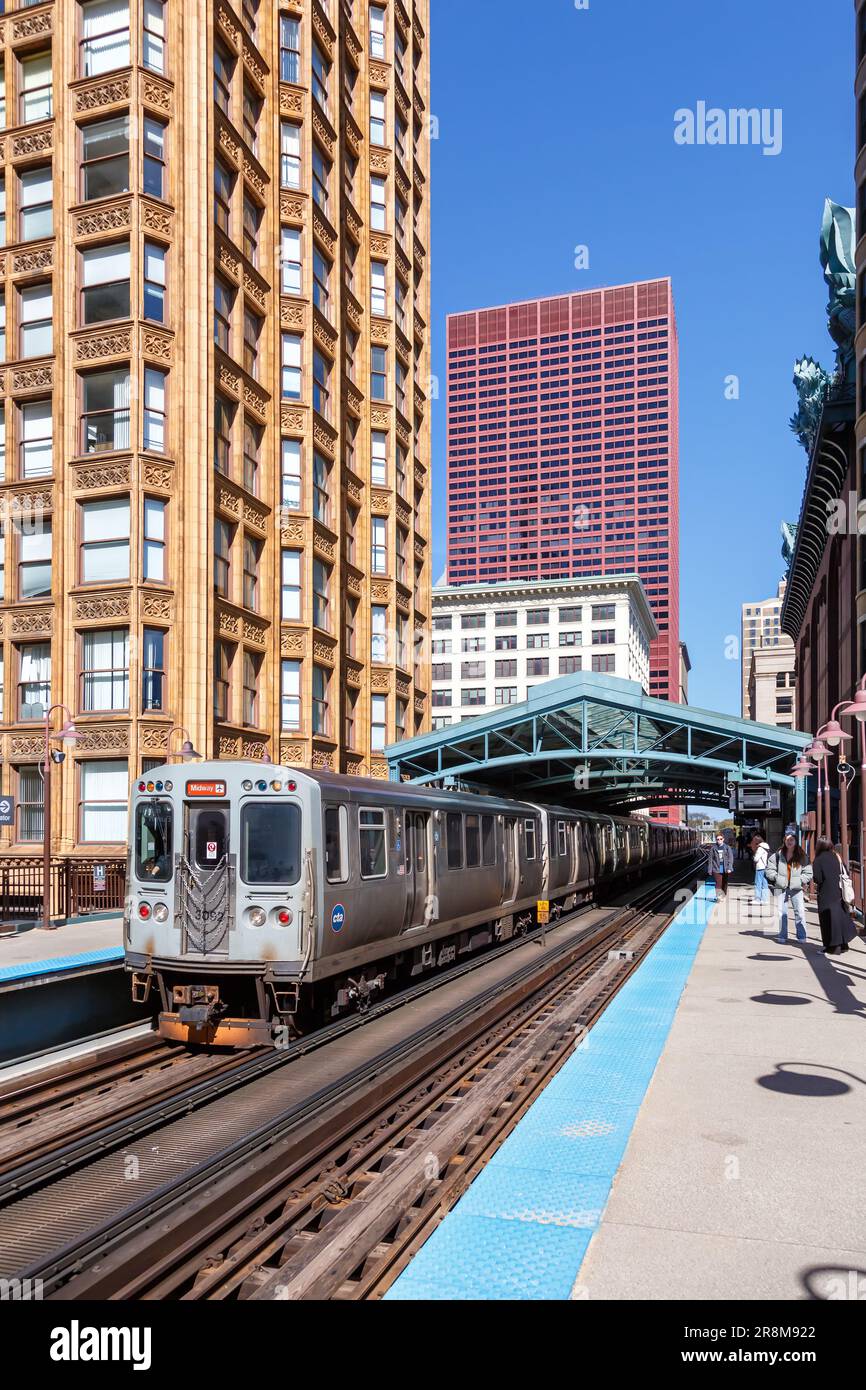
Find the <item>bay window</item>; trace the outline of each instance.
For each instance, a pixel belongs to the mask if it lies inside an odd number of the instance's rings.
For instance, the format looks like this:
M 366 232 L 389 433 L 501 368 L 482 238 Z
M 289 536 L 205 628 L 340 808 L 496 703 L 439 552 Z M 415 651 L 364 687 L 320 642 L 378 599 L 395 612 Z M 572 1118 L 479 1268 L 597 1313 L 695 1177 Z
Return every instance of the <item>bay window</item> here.
M 384 574 L 388 573 L 387 558 L 387 518 L 375 516 L 371 520 L 371 571 L 375 574 Z
M 48 355 L 52 352 L 53 335 L 52 330 L 52 288 L 50 282 L 21 289 L 19 293 L 20 323 L 20 357 L 25 358 Z
M 280 134 L 281 140 L 280 179 L 281 187 L 291 189 L 299 189 L 301 185 L 301 128 L 297 123 L 282 121 Z
M 328 215 L 330 195 L 330 184 L 332 168 L 331 161 L 327 159 L 318 146 L 314 141 L 312 151 L 312 184 L 313 200 L 326 216 Z
M 281 13 L 279 27 L 280 49 L 280 81 L 296 84 L 300 81 L 300 20 Z
M 52 580 L 52 521 L 48 519 L 39 523 L 19 522 L 17 526 L 18 540 L 18 597 L 21 601 L 40 598 L 50 597 Z
M 166 252 L 165 248 L 153 242 L 145 241 L 144 247 L 143 296 L 143 317 L 157 323 L 165 323 L 165 303 L 167 282 L 166 273 Z
M 50 476 L 53 470 L 52 447 L 52 401 L 48 400 L 24 403 L 20 409 L 20 428 L 21 432 L 20 451 L 20 476 L 24 478 L 37 478 Z
M 23 765 L 18 768 L 17 838 L 19 842 L 28 842 L 42 841 L 44 833 L 44 780 L 38 765 Z
M 301 441 L 292 439 L 281 439 L 281 506 L 288 510 L 300 510 L 302 505 Z
M 130 446 L 130 377 L 128 367 L 109 371 L 92 373 L 82 377 L 83 408 L 82 417 L 82 451 L 88 453 L 109 450 L 127 450 Z
M 143 193 L 162 200 L 165 196 L 166 172 L 166 125 L 154 119 L 145 116 L 143 123 Z
M 331 567 L 320 560 L 314 558 L 313 565 L 313 625 L 326 632 L 331 630 L 330 609 L 330 591 Z
M 80 709 L 84 713 L 128 710 L 129 704 L 129 628 L 117 628 L 82 632 L 81 638 Z
M 144 0 L 143 13 L 143 41 L 142 62 L 144 67 L 163 75 L 166 70 L 166 42 L 165 5 L 162 0 Z
M 164 453 L 166 445 L 166 373 L 159 369 L 147 367 L 144 374 L 143 431 L 142 448 L 146 450 Z
M 372 455 L 371 462 L 371 483 L 376 486 L 387 486 L 388 479 L 387 474 L 387 434 L 383 431 L 373 431 L 371 438 Z
M 383 146 L 387 144 L 386 107 L 385 94 L 373 90 L 370 94 L 370 125 L 369 138 L 372 145 Z
M 130 64 L 129 0 L 89 0 L 82 5 L 81 76 L 93 77 Z
M 218 641 L 215 646 L 214 655 L 214 716 L 217 721 L 227 722 L 230 716 L 230 683 L 231 677 L 232 649 L 229 644 L 223 641 Z
M 89 125 L 82 128 L 82 199 L 86 201 L 128 192 L 130 187 L 129 138 L 129 115 L 125 115 Z
M 142 660 L 142 712 L 161 711 L 165 709 L 165 690 L 166 674 L 165 651 L 166 633 L 159 629 L 145 627 L 143 633 Z
M 381 605 L 373 605 L 371 611 L 371 662 L 385 664 L 388 660 L 388 608 Z
M 82 298 L 81 321 L 84 325 L 117 319 L 128 318 L 130 313 L 130 244 L 127 241 L 86 250 L 81 253 L 82 269 Z
M 318 349 L 314 349 L 313 374 L 313 408 L 326 419 L 331 419 L 330 394 L 330 379 L 332 368 L 332 364 Z
M 301 662 L 294 660 L 283 660 L 281 666 L 281 729 L 295 731 L 301 729 Z
M 17 719 L 22 722 L 43 719 L 51 703 L 51 648 L 48 642 L 22 644 L 18 649 L 19 670 Z
M 218 516 L 214 523 L 214 591 L 221 597 L 230 599 L 231 595 L 231 549 L 234 537 L 234 526 Z
M 81 503 L 80 583 L 104 583 L 130 580 L 130 504 L 128 496 Z
M 20 60 L 19 112 L 20 122 L 24 124 L 51 118 L 53 112 L 52 89 L 52 56 L 50 50 L 25 57 Z
M 281 232 L 281 292 L 285 294 L 300 295 L 302 290 L 301 230 L 296 228 L 282 227 Z
M 286 400 L 300 400 L 302 396 L 302 338 L 298 335 L 282 333 L 282 365 L 281 388 L 282 398 Z
M 164 582 L 166 577 L 165 551 L 166 545 L 166 503 L 157 498 L 145 497 L 143 517 L 143 552 L 142 557 L 143 579 L 149 582 Z
M 301 607 L 301 574 L 302 552 L 295 550 L 283 549 L 281 559 L 281 619 L 291 621 L 300 621 L 302 616 Z
M 110 760 L 83 760 L 79 762 L 80 786 L 79 834 L 82 843 L 123 843 L 127 836 L 128 768 L 126 759 Z
M 24 241 L 53 236 L 52 172 L 51 166 L 47 165 L 21 172 L 19 186 L 20 230 L 19 240 Z
M 245 726 L 255 727 L 258 723 L 258 687 L 260 670 L 262 662 L 261 655 L 245 649 L 243 653 L 243 722 Z
M 325 668 L 315 664 L 313 668 L 312 693 L 312 733 L 327 736 L 330 728 L 329 690 L 330 680 L 330 672 Z
M 387 282 L 386 278 L 387 268 L 384 262 L 373 260 L 371 264 L 371 312 L 375 315 L 382 317 L 387 315 Z

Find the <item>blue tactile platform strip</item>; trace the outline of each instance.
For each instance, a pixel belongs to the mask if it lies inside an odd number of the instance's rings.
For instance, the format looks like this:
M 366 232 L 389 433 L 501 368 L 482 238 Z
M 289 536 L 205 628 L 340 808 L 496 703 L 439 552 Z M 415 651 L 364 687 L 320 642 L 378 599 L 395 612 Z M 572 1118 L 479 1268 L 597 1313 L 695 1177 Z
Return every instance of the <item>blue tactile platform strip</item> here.
M 715 899 L 713 888 L 706 884 L 678 915 L 589 1033 L 385 1297 L 394 1300 L 568 1300 L 590 1241 L 599 1224 L 641 1104 L 660 1057 Z
M 112 946 L 75 954 L 49 958 L 0 967 L 0 984 L 69 970 L 83 969 L 90 965 L 122 960 L 124 956 L 124 948 L 119 946 Z

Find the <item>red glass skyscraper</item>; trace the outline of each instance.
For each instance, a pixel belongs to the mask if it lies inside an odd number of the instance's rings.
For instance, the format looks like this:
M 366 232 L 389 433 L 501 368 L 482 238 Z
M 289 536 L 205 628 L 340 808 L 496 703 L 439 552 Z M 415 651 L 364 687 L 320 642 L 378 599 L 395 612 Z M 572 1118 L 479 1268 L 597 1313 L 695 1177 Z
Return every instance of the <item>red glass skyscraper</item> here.
M 677 334 L 670 279 L 663 279 L 449 316 L 448 323 L 448 583 L 466 584 L 637 572 L 644 582 L 661 635 L 651 650 L 651 694 L 674 701 L 679 699 L 678 410 Z M 592 651 L 592 670 L 605 671 L 606 653 Z

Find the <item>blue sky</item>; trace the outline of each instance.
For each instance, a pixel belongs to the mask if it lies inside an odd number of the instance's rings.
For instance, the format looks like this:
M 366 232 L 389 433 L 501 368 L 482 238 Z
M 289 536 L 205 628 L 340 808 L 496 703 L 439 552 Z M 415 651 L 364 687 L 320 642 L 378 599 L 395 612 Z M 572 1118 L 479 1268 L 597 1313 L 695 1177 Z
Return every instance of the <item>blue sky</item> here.
M 740 603 L 772 594 L 782 574 L 780 521 L 798 518 L 806 458 L 787 424 L 796 404 L 792 379 L 794 358 L 808 352 L 832 368 L 834 348 L 825 329 L 827 293 L 818 256 L 824 198 L 853 205 L 854 23 L 850 0 L 589 0 L 589 9 L 577 11 L 573 0 L 476 0 L 431 0 L 432 108 L 440 127 L 432 152 L 432 272 L 434 363 L 443 396 L 433 404 L 435 579 L 445 568 L 445 319 L 448 312 L 668 275 L 673 278 L 680 342 L 681 630 L 692 657 L 691 703 L 739 714 L 739 663 L 725 658 L 725 637 L 739 631 Z M 757 147 L 684 147 L 674 143 L 674 112 L 704 101 L 711 107 L 782 108 L 782 152 L 769 158 Z M 574 247 L 589 246 L 590 268 L 574 269 Z M 740 400 L 725 400 L 725 378 L 740 378 Z

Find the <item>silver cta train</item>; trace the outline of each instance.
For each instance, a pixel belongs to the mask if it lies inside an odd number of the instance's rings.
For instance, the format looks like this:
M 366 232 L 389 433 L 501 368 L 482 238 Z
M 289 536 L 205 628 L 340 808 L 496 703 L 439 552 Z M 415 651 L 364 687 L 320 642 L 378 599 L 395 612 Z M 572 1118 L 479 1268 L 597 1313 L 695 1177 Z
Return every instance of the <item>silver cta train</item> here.
M 131 801 L 128 893 L 125 914 L 125 953 L 134 999 L 145 1003 L 158 990 L 160 1034 L 172 1040 L 245 1046 L 270 1043 L 278 1028 L 299 1028 L 306 1017 L 328 1018 L 365 1004 L 390 982 L 435 970 L 470 952 L 536 925 L 545 902 L 553 919 L 591 897 L 600 884 L 638 874 L 655 861 L 671 862 L 695 849 L 695 834 L 640 818 L 626 819 L 465 793 L 255 763 L 215 762 L 158 767 L 134 783 Z

